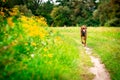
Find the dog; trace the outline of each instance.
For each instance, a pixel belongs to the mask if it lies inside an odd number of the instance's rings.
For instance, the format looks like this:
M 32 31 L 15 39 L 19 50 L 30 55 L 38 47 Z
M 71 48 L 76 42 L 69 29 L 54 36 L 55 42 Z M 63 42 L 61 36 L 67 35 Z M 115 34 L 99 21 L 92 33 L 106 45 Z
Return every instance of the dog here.
M 81 31 L 80 29 L 81 33 L 80 31 L 81 37 L 81 41 L 84 47 L 86 47 L 86 43 L 87 35 L 87 29 L 86 25 L 82 25 L 84 26 L 81 26 Z

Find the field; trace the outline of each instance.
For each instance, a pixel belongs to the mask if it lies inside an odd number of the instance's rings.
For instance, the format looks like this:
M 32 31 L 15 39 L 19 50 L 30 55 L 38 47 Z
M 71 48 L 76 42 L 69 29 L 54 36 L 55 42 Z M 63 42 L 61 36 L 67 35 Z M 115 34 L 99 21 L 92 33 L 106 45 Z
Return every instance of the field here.
M 28 80 L 81 80 L 92 80 L 94 76 L 94 75 L 89 72 L 88 70 L 92 65 L 90 58 L 85 52 L 85 48 L 81 45 L 80 32 L 80 28 L 78 27 L 48 27 L 43 17 L 34 17 L 28 18 L 30 17 L 21 16 L 20 18 L 16 19 L 16 17 L 10 17 L 1 24 L 0 25 L 1 26 L 0 31 L 0 79 L 3 80 L 15 80 L 19 78 L 21 80 L 23 79 Z M 88 27 L 88 34 L 87 43 L 88 47 L 92 48 L 93 50 L 93 55 L 100 57 L 102 61 L 105 65 L 111 76 L 112 80 L 119 80 L 120 70 L 120 50 L 120 45 L 119 47 L 120 41 L 120 28 L 104 27 Z
M 97 54 L 101 59 L 102 61 L 105 65 L 110 74 L 112 80 L 120 80 L 119 75 L 120 77 L 120 67 L 119 69 L 120 65 L 120 28 L 118 27 L 119 28 L 107 27 L 99 27 L 95 28 L 87 28 L 89 29 L 88 32 L 88 46 L 92 48 L 94 52 L 95 56 Z
M 34 17 L 28 18 L 30 17 L 21 16 L 18 20 L 14 17 L 10 17 L 6 20 L 1 23 L 0 34 L 0 73 L 0 79 L 3 80 L 15 80 L 19 78 L 21 80 L 23 79 L 28 80 L 30 79 L 35 80 L 40 80 L 38 79 L 45 80 L 83 80 L 86 75 L 90 77 L 88 78 L 92 78 L 92 74 L 88 73 L 86 68 L 87 68 L 92 65 L 90 61 L 90 58 L 86 55 L 82 55 L 84 54 L 84 50 L 82 46 L 79 45 L 81 45 L 79 40 L 74 40 L 74 36 L 73 38 L 69 37 L 69 31 L 74 31 L 74 29 L 69 29 L 66 35 L 62 34 L 59 30 L 60 29 L 51 28 L 47 27 L 47 25 L 43 17 Z M 76 37 L 78 37 L 79 38 L 80 37 L 76 35 Z
M 92 48 L 93 52 L 93 55 L 99 57 L 100 57 L 100 58 L 105 65 L 110 74 L 112 80 L 119 80 L 120 72 L 120 67 L 119 69 L 120 65 L 120 29 L 118 26 L 117 28 L 111 27 L 88 27 L 87 45 L 88 47 Z M 75 41 L 78 41 L 80 44 L 80 36 L 79 32 L 80 34 L 79 30 L 81 30 L 77 27 L 78 28 L 69 27 L 71 28 L 58 28 L 59 31 L 66 36 L 68 36 Z M 79 45 L 80 47 L 82 46 L 80 45 Z M 85 63 L 87 62 L 82 62 Z
M 95 79 L 96 75 L 98 74 L 100 79 L 105 77 L 99 75 L 105 72 L 109 72 L 111 80 L 120 80 L 120 35 L 119 4 L 119 0 L 100 0 L 102 1 L 96 0 L 74 0 L 76 1 L 68 0 L 56 0 L 56 2 L 49 0 L 43 1 L 45 0 L 0 0 L 0 80 L 58 80 L 91 80 Z M 87 47 L 85 47 L 81 44 L 80 27 L 79 25 L 85 25 L 90 27 L 87 27 Z M 100 62 L 105 67 L 102 73 L 101 67 L 95 65 L 93 61 L 92 57 L 94 57 L 95 61 Z M 93 67 L 100 68 L 100 70 L 94 70 L 97 74 L 92 73 L 93 72 L 89 70 Z M 97 61 L 98 58 L 101 61 Z

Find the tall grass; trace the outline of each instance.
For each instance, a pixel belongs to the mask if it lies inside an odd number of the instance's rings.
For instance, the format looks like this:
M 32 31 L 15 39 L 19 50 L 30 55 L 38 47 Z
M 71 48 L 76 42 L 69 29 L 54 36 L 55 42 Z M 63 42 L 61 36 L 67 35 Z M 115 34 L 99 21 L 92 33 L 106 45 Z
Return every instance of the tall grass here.
M 68 38 L 66 38 L 57 31 L 52 29 L 48 28 L 44 19 L 45 18 L 39 17 L 30 17 L 30 18 L 23 16 L 21 16 L 21 17 L 17 19 L 13 17 L 9 17 L 6 21 L 8 22 L 3 26 L 2 24 L 1 26 L 0 31 L 0 79 L 3 80 L 17 80 L 15 79 L 23 80 L 21 79 L 28 80 L 79 80 L 82 78 L 78 75 L 80 75 L 79 66 L 80 61 L 79 56 L 78 48 L 76 46 L 74 41 L 70 41 L 70 39 Z
M 66 28 L 51 28 L 47 27 L 47 25 L 43 17 L 33 17 L 29 18 L 24 16 L 19 17 L 21 18 L 10 17 L 6 20 L 1 22 L 0 29 L 0 79 L 3 80 L 17 80 L 15 79 L 23 80 L 21 79 L 30 80 L 81 80 L 90 80 L 94 77 L 87 71 L 90 66 L 92 66 L 89 56 L 85 54 L 84 49 L 80 43 L 80 32 L 79 28 L 72 28 L 74 27 Z M 103 63 L 105 63 L 106 67 L 109 71 L 111 75 L 112 80 L 119 80 L 120 68 L 119 70 L 120 64 L 119 65 L 120 55 L 120 45 L 119 47 L 120 41 L 119 42 L 120 36 L 120 28 L 103 28 L 99 27 L 101 28 L 88 28 L 88 35 L 87 42 L 88 46 L 92 48 L 95 54 L 98 54 L 102 60 Z
M 88 27 L 88 38 L 87 40 L 88 46 L 92 48 L 95 54 L 96 54 L 100 57 L 102 61 L 105 65 L 109 72 L 111 76 L 112 80 L 120 80 L 119 75 L 120 77 L 120 29 L 118 26 L 117 28 L 111 27 L 100 27 L 94 28 L 90 27 L 89 29 Z
M 59 27 L 55 27 L 57 28 L 52 28 L 57 31 L 59 31 L 63 36 L 64 34 L 64 36 L 69 43 L 70 45 L 73 41 L 74 43 L 74 44 L 78 50 L 79 52 L 79 57 L 80 61 L 79 66 L 80 76 L 82 80 L 91 80 L 95 77 L 94 76 L 93 74 L 89 72 L 89 69 L 92 65 L 93 67 L 93 65 L 90 58 L 88 54 L 86 54 L 85 50 L 81 43 L 80 32 L 80 28 L 78 27 L 61 27 L 63 28 Z M 69 38 L 69 42 L 68 40 Z M 74 54 L 76 54 L 75 52 Z

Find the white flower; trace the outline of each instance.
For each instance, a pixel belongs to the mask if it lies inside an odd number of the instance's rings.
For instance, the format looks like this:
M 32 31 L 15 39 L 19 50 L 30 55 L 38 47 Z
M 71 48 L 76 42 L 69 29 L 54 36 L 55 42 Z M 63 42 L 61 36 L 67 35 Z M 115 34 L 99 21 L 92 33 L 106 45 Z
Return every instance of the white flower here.
M 34 54 L 31 54 L 32 59 L 34 56 Z

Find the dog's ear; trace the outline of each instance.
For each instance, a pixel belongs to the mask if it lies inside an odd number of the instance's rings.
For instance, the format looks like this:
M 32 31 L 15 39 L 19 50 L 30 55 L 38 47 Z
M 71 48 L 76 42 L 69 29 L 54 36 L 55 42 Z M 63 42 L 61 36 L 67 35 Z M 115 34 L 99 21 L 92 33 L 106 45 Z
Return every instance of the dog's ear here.
M 81 26 L 81 29 L 85 28 L 83 27 L 85 26 Z

